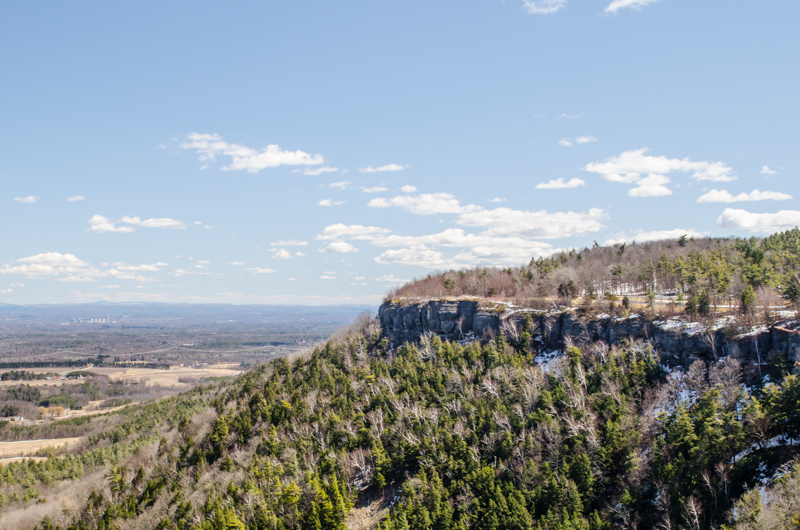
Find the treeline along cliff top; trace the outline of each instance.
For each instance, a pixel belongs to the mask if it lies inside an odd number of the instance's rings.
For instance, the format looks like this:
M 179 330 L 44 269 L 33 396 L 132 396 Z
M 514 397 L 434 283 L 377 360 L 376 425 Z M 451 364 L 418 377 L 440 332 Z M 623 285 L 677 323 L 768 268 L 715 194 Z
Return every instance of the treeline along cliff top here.
M 697 239 L 683 236 L 678 239 L 639 243 L 634 242 L 564 251 L 547 258 L 532 259 L 525 266 L 506 268 L 479 268 L 430 274 L 394 289 L 387 294 L 386 300 L 446 298 L 467 296 L 511 301 L 522 307 L 549 309 L 555 304 L 569 305 L 577 301 L 588 307 L 607 310 L 632 303 L 663 311 L 685 311 L 703 316 L 719 312 L 755 313 L 759 309 L 776 309 L 783 303 L 796 305 L 800 299 L 800 231 L 796 228 L 764 238 L 713 238 Z

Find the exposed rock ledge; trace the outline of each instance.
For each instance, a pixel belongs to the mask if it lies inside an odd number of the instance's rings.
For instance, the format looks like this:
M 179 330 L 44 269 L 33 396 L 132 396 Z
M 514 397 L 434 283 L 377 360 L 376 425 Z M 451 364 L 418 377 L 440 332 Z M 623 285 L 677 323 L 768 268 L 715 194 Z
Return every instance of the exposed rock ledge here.
M 768 327 L 757 328 L 746 334 L 730 336 L 720 324 L 709 329 L 698 323 L 677 319 L 651 321 L 638 314 L 623 319 L 606 314 L 583 319 L 575 310 L 543 311 L 516 309 L 504 304 L 475 299 L 454 299 L 456 300 L 394 301 L 380 305 L 379 317 L 383 334 L 397 345 L 406 341 L 417 341 L 421 335 L 431 333 L 450 340 L 478 339 L 493 337 L 512 324 L 520 328 L 526 314 L 531 314 L 535 327 L 535 341 L 543 349 L 561 348 L 568 337 L 576 343 L 601 340 L 609 344 L 617 344 L 623 339 L 644 339 L 653 344 L 664 362 L 670 365 L 684 365 L 698 359 L 712 359 L 723 356 L 730 356 L 746 363 L 763 363 L 771 351 L 783 352 L 794 365 L 800 361 L 800 322 L 785 322 Z

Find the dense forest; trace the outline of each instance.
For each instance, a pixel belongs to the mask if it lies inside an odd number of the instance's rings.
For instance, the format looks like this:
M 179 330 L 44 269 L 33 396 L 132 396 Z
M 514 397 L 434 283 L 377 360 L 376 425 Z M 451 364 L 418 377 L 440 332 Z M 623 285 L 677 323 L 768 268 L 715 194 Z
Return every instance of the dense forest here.
M 641 243 L 633 242 L 575 250 L 563 251 L 548 258 L 533 259 L 526 265 L 514 268 L 479 268 L 430 274 L 394 289 L 387 296 L 387 300 L 402 298 L 436 298 L 454 296 L 494 297 L 514 301 L 523 306 L 548 308 L 556 298 L 567 304 L 579 297 L 585 303 L 606 299 L 614 300 L 633 295 L 670 297 L 683 308 L 688 303 L 689 312 L 696 312 L 702 306 L 706 313 L 725 312 L 756 312 L 758 307 L 769 308 L 785 303 L 796 306 L 800 298 L 800 230 L 794 229 L 764 238 L 712 238 L 696 239 L 683 236 L 677 239 Z
M 250 371 L 231 383 L 202 387 L 158 405 L 125 409 L 130 420 L 91 437 L 97 448 L 74 456 L 8 465 L 0 474 L 0 500 L 14 504 L 48 500 L 37 492 L 53 481 L 94 479 L 78 507 L 49 512 L 37 528 L 81 530 L 137 528 L 221 530 L 226 529 L 537 529 L 686 528 L 800 528 L 800 468 L 797 463 L 800 428 L 800 380 L 783 359 L 773 358 L 763 379 L 733 359 L 693 363 L 686 372 L 666 370 L 649 344 L 632 342 L 609 348 L 602 343 L 566 346 L 564 354 L 540 365 L 534 359 L 537 331 L 529 320 L 514 343 L 501 336 L 492 341 L 462 345 L 433 339 L 392 350 L 371 319 L 364 317 L 350 330 L 304 356 L 277 359 Z

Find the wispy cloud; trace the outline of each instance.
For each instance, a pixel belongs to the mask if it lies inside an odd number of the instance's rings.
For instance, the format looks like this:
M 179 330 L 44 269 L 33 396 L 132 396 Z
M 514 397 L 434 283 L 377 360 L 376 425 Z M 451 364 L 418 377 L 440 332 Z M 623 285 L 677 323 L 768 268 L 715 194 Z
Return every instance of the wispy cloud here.
M 232 159 L 230 164 L 221 168 L 225 170 L 243 170 L 254 173 L 266 168 L 270 168 L 285 165 L 292 166 L 303 165 L 310 166 L 324 163 L 324 158 L 318 154 L 313 155 L 299 150 L 295 151 L 282 150 L 277 144 L 271 144 L 260 150 L 237 144 L 230 143 L 224 140 L 222 136 L 215 134 L 209 134 L 191 133 L 185 142 L 180 144 L 181 149 L 196 150 L 200 155 L 199 160 L 203 162 L 214 162 L 218 155 L 228 156 Z
M 761 170 L 760 173 L 765 176 L 769 176 L 776 175 L 777 171 L 771 169 L 768 165 L 764 165 Z
M 388 188 L 381 186 L 374 186 L 376 187 L 363 188 L 363 192 L 368 193 L 376 193 L 388 191 Z
M 605 8 L 605 12 L 610 13 L 615 13 L 622 9 L 629 8 L 638 10 L 645 6 L 649 5 L 656 2 L 658 0 L 614 0 Z
M 334 201 L 331 199 L 322 199 L 324 200 L 320 200 L 317 204 L 319 206 L 331 206 L 344 204 L 347 201 Z
M 394 163 L 376 167 L 369 166 L 365 168 L 361 168 L 358 170 L 362 173 L 389 172 L 394 172 L 403 170 L 407 168 L 407 165 L 402 165 Z
M 393 283 L 404 283 L 410 281 L 409 279 L 403 279 L 395 277 L 392 273 L 387 275 L 384 275 L 375 279 L 375 281 Z
M 536 189 L 564 189 L 581 187 L 586 185 L 582 179 L 577 178 L 573 178 L 566 182 L 562 177 L 557 179 L 540 183 L 535 186 Z
M 605 246 L 609 246 L 633 241 L 642 242 L 666 240 L 677 239 L 684 235 L 697 238 L 705 236 L 702 233 L 694 229 L 688 229 L 679 228 L 670 230 L 650 231 L 639 230 L 636 234 L 628 236 L 620 235 L 607 239 L 604 243 Z
M 352 182 L 348 181 L 337 181 L 339 182 L 335 182 L 328 184 L 329 189 L 330 188 L 336 188 L 344 190 L 345 189 L 352 185 Z
M 360 240 L 370 240 L 382 234 L 386 234 L 391 232 L 391 230 L 375 226 L 353 225 L 347 225 L 340 223 L 324 227 L 321 234 L 314 239 L 325 241 L 326 240 L 333 240 L 341 238 L 346 238 Z
M 400 188 L 403 193 L 407 193 L 408 194 L 413 193 L 418 191 L 416 187 L 417 186 L 409 185 L 405 185 Z
M 118 263 L 113 264 L 108 268 L 101 268 L 92 266 L 69 253 L 47 252 L 23 258 L 17 259 L 14 264 L 7 264 L 0 268 L 0 274 L 18 274 L 33 278 L 53 278 L 63 282 L 91 282 L 98 278 L 111 277 L 122 280 L 133 280 L 141 282 L 153 281 L 151 279 L 135 274 L 135 272 L 146 271 L 157 271 L 167 264 L 159 263 L 148 265 L 141 265 Z M 108 267 L 104 262 L 103 266 Z
M 719 190 L 713 189 L 696 199 L 698 203 L 724 203 L 745 202 L 771 200 L 776 201 L 793 199 L 791 195 L 785 193 L 769 191 L 761 191 L 757 189 L 749 193 L 741 193 L 735 196 L 725 190 Z
M 569 147 L 573 145 L 572 139 L 568 138 L 564 138 L 558 142 L 558 145 L 564 147 Z
M 296 240 L 281 240 L 274 242 L 270 243 L 271 246 L 303 246 L 308 245 L 308 241 Z
M 580 144 L 590 143 L 599 141 L 596 138 L 590 135 L 586 135 L 588 136 L 581 136 L 576 138 L 575 141 Z
M 385 198 L 376 198 L 369 201 L 367 206 L 373 208 L 400 207 L 415 214 L 430 215 L 444 213 L 459 214 L 480 209 L 477 205 L 461 205 L 459 201 L 451 194 L 447 193 L 434 193 L 432 194 L 421 194 L 417 196 L 402 195 L 387 199 Z
M 497 198 L 488 199 L 488 202 L 497 203 L 505 202 L 508 200 L 504 198 L 495 197 Z
M 188 226 L 182 221 L 166 218 L 152 218 L 143 220 L 138 217 L 123 216 L 120 220 L 120 222 L 146 228 L 184 229 Z
M 187 225 L 184 222 L 168 218 L 154 218 L 142 220 L 142 218 L 126 216 L 115 222 L 108 218 L 100 215 L 93 215 L 88 222 L 90 231 L 95 233 L 114 232 L 130 233 L 136 231 L 135 226 L 146 228 L 181 229 L 186 229 Z M 117 221 L 118 222 L 134 226 L 116 226 Z
M 269 274 L 276 273 L 275 269 L 267 268 L 252 267 L 252 268 L 243 269 L 250 272 L 254 274 Z
M 85 197 L 81 195 L 75 195 L 77 196 L 72 196 L 65 199 L 68 202 L 76 202 L 85 200 Z
M 16 197 L 12 200 L 19 203 L 27 204 L 39 202 L 40 198 L 41 197 L 35 196 L 27 196 L 25 197 Z
M 304 175 L 317 176 L 326 173 L 339 171 L 337 167 L 325 166 L 313 168 L 312 167 L 306 168 L 302 170 L 298 169 L 291 171 L 294 173 L 301 173 Z
M 567 3 L 567 0 L 523 0 L 523 5 L 528 13 L 545 15 L 554 13 L 565 7 Z

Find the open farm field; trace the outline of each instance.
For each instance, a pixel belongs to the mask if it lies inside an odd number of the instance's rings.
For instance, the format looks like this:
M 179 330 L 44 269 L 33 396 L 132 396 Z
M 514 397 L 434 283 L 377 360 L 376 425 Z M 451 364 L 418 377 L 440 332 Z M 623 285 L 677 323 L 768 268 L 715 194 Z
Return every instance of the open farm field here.
M 144 383 L 146 385 L 159 385 L 168 387 L 187 388 L 192 386 L 192 381 L 197 382 L 200 378 L 219 377 L 230 377 L 239 375 L 243 370 L 235 369 L 236 363 L 226 365 L 213 365 L 200 368 L 173 366 L 168 370 L 141 368 L 90 368 L 91 372 L 101 375 L 107 375 L 111 381 L 134 382 Z
M 69 438 L 64 438 L 37 440 L 33 440 L 10 442 L 0 442 L 0 458 L 22 456 L 32 455 L 41 450 L 51 448 L 68 448 L 76 446 L 85 439 L 81 437 L 71 437 Z

